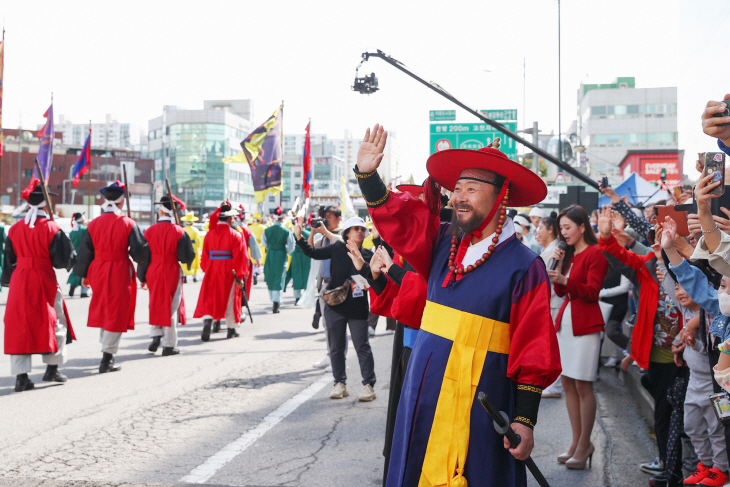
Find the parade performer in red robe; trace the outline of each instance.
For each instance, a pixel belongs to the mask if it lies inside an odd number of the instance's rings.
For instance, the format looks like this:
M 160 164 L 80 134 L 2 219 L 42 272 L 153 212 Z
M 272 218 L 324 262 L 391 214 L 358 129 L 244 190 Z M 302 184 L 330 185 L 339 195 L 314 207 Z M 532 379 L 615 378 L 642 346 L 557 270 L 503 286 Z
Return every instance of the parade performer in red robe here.
M 28 210 L 24 219 L 11 226 L 4 244 L 4 264 L 0 280 L 9 290 L 5 313 L 4 353 L 11 355 L 11 373 L 16 376 L 15 392 L 33 389 L 34 384 L 27 375 L 31 370 L 31 354 L 42 354 L 42 360 L 48 366 L 42 380 L 53 382 L 66 382 L 67 377 L 58 371 L 58 366 L 66 362 L 66 345 L 75 337 L 67 313 L 62 293 L 56 279 L 54 268 L 70 270 L 76 260 L 76 255 L 71 241 L 55 222 L 51 221 L 43 209 L 47 205 L 38 179 L 32 179 L 31 184 L 22 193 L 22 198 L 28 202 Z
M 100 190 L 106 201 L 101 205 L 102 214 L 90 222 L 87 233 L 82 240 L 78 260 L 74 268 L 74 273 L 82 277 L 82 286 L 92 288 L 92 293 L 87 326 L 100 329 L 100 340 L 103 356 L 99 369 L 100 373 L 119 371 L 122 367 L 115 363 L 114 355 L 118 352 L 122 334 L 134 328 L 134 316 L 137 287 L 135 270 L 130 257 L 139 265 L 148 266 L 150 259 L 149 247 L 143 235 L 133 219 L 121 215 L 125 197 L 125 186 L 117 180 L 115 183 Z
M 527 481 L 523 460 L 530 455 L 542 388 L 552 383 L 561 371 L 556 334 L 550 314 L 550 283 L 543 261 L 515 238 L 513 224 L 506 214 L 507 202 L 515 206 L 527 206 L 543 201 L 548 191 L 542 179 L 493 148 L 444 150 L 431 155 L 426 165 L 430 176 L 425 185 L 425 204 L 409 195 L 390 193 L 377 172 L 388 135 L 377 124 L 372 133 L 368 129 L 358 154 L 356 175 L 374 223 L 383 237 L 427 282 L 427 301 L 418 335 L 409 362 L 397 415 L 387 483 L 387 487 L 413 487 L 485 485 L 525 486 Z M 515 449 L 493 429 L 491 418 L 475 398 L 478 391 L 485 392 L 498 409 L 505 411 L 523 442 Z M 451 223 L 440 223 L 440 186 L 453 192 L 454 217 Z
M 241 234 L 230 227 L 230 220 L 238 214 L 237 210 L 232 208 L 230 202 L 225 202 L 211 215 L 209 232 L 205 236 L 201 261 L 201 267 L 205 273 L 194 317 L 204 319 L 204 325 L 201 337 L 202 341 L 209 341 L 213 322 L 225 319 L 228 330 L 227 339 L 239 336 L 236 329 L 240 325 L 242 312 L 242 294 L 249 271 L 247 246 Z M 240 286 L 235 283 L 232 270 L 242 282 Z
M 185 209 L 185 204 L 173 195 L 164 195 L 158 204 L 158 222 L 146 230 L 144 236 L 149 245 L 151 256 L 149 267 L 138 265 L 138 275 L 142 289 L 149 289 L 149 322 L 152 326 L 150 333 L 152 340 L 148 350 L 154 353 L 162 345 L 162 356 L 179 355 L 177 324 L 186 324 L 184 298 L 182 290 L 183 274 L 179 262 L 186 266 L 192 263 L 196 256 L 191 240 L 185 230 L 173 222 L 173 200 L 179 210 Z

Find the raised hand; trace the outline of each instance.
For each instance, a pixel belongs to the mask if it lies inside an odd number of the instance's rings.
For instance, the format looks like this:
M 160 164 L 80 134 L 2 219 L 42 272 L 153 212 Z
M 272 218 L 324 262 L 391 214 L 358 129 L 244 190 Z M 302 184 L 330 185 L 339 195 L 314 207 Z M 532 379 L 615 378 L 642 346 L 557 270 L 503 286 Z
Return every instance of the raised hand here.
M 688 229 L 690 234 L 697 243 L 702 235 L 702 227 L 699 218 L 697 214 L 690 213 L 688 216 Z
M 295 233 L 296 240 L 300 239 L 302 235 L 302 223 L 299 221 L 297 221 L 294 226 L 293 229 L 294 235 Z
M 730 144 L 730 125 L 720 125 L 722 124 L 730 124 L 730 117 L 713 117 L 714 114 L 723 112 L 727 107 L 727 103 L 718 101 L 708 101 L 708 102 L 701 116 L 703 132 L 708 135 L 722 140 L 726 145 Z M 724 98 L 730 98 L 730 94 L 726 94 Z
M 352 240 L 348 240 L 346 244 L 349 251 L 348 254 L 358 272 L 361 270 L 365 263 L 365 262 L 360 252 L 358 247 Z
M 371 273 L 374 279 L 378 278 L 385 267 L 385 265 L 382 258 L 382 254 L 376 251 L 371 259 L 370 263 Z
M 613 226 L 614 228 L 622 231 L 626 229 L 625 228 L 626 223 L 624 218 L 617 212 L 612 212 L 612 220 Z
M 598 225 L 599 232 L 602 238 L 610 238 L 611 234 L 612 224 L 612 218 L 613 212 L 611 208 L 607 206 L 603 206 L 602 210 L 599 212 Z
M 383 264 L 384 269 L 386 273 L 394 263 L 390 256 L 386 248 L 380 245 L 376 252 Z
M 721 181 L 710 183 L 710 182 L 714 175 L 710 174 L 700 179 L 695 188 L 695 198 L 697 203 L 698 211 L 701 220 L 703 215 L 710 215 L 711 199 L 719 197 L 719 195 L 709 193 L 714 189 L 725 182 Z
M 611 230 L 612 234 L 617 240 L 620 244 L 626 246 L 631 244 L 635 240 L 623 230 L 620 230 L 615 228 Z
M 670 216 L 666 216 L 664 222 L 661 222 L 661 226 L 662 230 L 661 235 L 661 244 L 662 248 L 666 251 L 674 248 L 674 245 L 677 232 L 677 224 Z M 659 234 L 657 234 L 657 238 L 659 238 Z
M 370 173 L 377 170 L 384 156 L 384 149 L 387 139 L 387 135 L 382 126 L 376 124 L 372 131 L 368 128 L 359 149 L 357 157 L 357 166 L 359 171 L 363 173 Z
M 713 215 L 713 219 L 717 224 L 720 229 L 726 233 L 730 233 L 730 219 L 721 217 L 722 216 Z M 730 210 L 721 206 L 720 209 L 726 216 L 730 217 Z

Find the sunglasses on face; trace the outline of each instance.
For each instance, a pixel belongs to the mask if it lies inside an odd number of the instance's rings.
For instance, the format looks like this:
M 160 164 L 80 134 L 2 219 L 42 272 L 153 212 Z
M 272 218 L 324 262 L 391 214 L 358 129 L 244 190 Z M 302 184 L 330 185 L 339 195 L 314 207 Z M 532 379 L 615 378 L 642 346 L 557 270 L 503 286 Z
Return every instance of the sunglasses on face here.
M 365 232 L 365 228 L 358 226 L 354 226 L 356 227 L 351 227 L 351 230 L 363 232 Z

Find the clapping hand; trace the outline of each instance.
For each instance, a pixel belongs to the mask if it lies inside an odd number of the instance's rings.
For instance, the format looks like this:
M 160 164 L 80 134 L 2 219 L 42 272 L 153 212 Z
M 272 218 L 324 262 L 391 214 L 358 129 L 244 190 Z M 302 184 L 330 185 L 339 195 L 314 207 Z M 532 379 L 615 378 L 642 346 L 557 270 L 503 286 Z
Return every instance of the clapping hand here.
M 624 218 L 617 212 L 612 212 L 612 223 L 614 228 L 619 230 L 621 231 L 625 230 L 626 223 Z
M 675 240 L 677 233 L 677 224 L 670 216 L 666 216 L 665 221 L 660 223 L 662 231 L 661 234 L 657 233 L 657 241 L 660 241 L 662 248 L 666 251 L 674 248 Z
M 348 240 L 346 244 L 348 251 L 349 249 L 348 255 L 351 259 L 357 271 L 361 270 L 365 263 L 365 261 L 362 256 L 358 247 L 352 240 Z
M 294 226 L 293 230 L 297 241 L 301 238 L 302 234 L 302 223 L 299 221 L 297 221 Z
M 379 256 L 383 263 L 385 272 L 387 272 L 393 264 L 393 261 L 388 252 L 386 248 L 381 246 L 377 249 L 376 254 Z
M 374 279 L 377 279 L 385 268 L 385 262 L 383 261 L 383 257 L 381 252 L 379 252 L 380 247 L 375 251 L 370 263 L 371 273 Z
M 387 135 L 382 126 L 376 124 L 372 131 L 368 128 L 358 151 L 357 158 L 357 164 L 358 170 L 362 173 L 370 173 L 377 170 L 384 156 L 384 150 L 387 139 Z

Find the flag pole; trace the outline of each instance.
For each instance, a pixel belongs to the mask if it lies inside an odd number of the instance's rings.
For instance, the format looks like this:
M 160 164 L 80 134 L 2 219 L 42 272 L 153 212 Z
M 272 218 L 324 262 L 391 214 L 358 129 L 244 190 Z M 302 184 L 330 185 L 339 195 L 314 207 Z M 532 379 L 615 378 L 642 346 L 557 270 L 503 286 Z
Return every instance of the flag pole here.
M 279 193 L 279 206 L 282 206 L 283 188 L 283 180 L 284 158 L 284 142 L 283 119 L 283 115 L 284 101 L 283 99 L 280 108 L 280 112 L 281 122 L 280 126 L 281 130 L 280 138 L 281 152 L 281 162 L 282 182 L 281 180 L 282 189 Z
M 53 122 L 53 114 L 51 109 L 51 119 L 49 123 L 53 129 L 50 135 L 51 139 L 50 140 L 49 154 L 48 163 L 45 169 L 49 171 L 49 176 L 45 179 L 50 179 L 50 171 L 52 164 L 53 150 L 53 146 L 55 139 L 55 126 Z M 51 94 L 51 108 L 53 104 L 53 91 Z
M 91 187 L 92 169 L 90 153 L 89 149 L 89 161 L 87 161 L 88 167 L 87 176 L 88 174 L 88 195 L 87 199 L 88 211 L 88 221 L 92 220 L 91 207 Z M 89 145 L 90 143 L 90 137 L 92 129 L 92 123 L 89 119 Z

